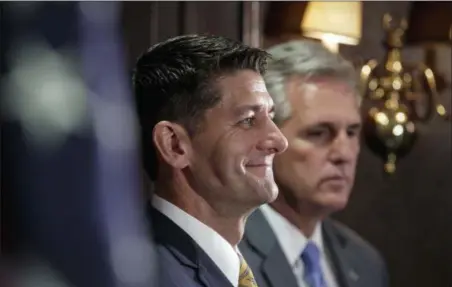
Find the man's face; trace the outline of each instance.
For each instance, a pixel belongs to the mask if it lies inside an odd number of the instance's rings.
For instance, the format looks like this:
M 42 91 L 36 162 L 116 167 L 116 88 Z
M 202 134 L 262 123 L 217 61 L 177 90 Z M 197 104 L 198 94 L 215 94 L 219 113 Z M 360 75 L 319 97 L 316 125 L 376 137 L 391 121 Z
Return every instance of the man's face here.
M 308 81 L 303 86 L 300 78 L 293 78 L 288 81 L 286 90 L 292 110 L 291 118 L 284 122 L 281 126 L 281 130 L 288 140 L 289 146 L 285 152 L 275 158 L 274 167 L 276 181 L 284 191 L 285 196 L 297 204 L 322 213 L 340 210 L 346 206 L 354 182 L 356 163 L 360 148 L 359 138 L 361 123 L 358 101 L 354 92 L 346 83 L 327 78 Z
M 274 180 L 272 166 L 275 154 L 283 152 L 287 147 L 287 140 L 273 122 L 273 102 L 266 89 L 262 77 L 257 73 L 250 71 L 240 71 L 231 75 L 225 76 L 217 80 L 216 85 L 222 97 L 220 103 L 206 112 L 201 131 L 192 138 L 192 155 L 190 159 L 190 168 L 193 179 L 203 197 L 210 197 L 209 203 L 216 202 L 220 204 L 215 209 L 227 208 L 223 212 L 233 213 L 237 211 L 258 206 L 264 203 L 271 202 L 277 197 L 278 189 Z

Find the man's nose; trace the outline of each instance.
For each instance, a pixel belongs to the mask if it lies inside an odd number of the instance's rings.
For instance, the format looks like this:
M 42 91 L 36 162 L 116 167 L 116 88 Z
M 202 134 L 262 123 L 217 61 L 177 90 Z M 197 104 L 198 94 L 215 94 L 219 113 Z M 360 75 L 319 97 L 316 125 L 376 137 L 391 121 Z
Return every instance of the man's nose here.
M 268 125 L 266 127 L 263 131 L 265 134 L 263 140 L 259 144 L 257 149 L 262 150 L 270 154 L 275 154 L 284 152 L 288 148 L 288 143 L 287 139 L 273 121 L 269 121 Z
M 332 146 L 330 154 L 330 158 L 333 163 L 338 164 L 342 164 L 347 163 L 353 161 L 356 157 L 359 150 L 359 143 L 355 144 L 351 138 L 345 132 L 340 134 L 336 137 L 332 143 Z

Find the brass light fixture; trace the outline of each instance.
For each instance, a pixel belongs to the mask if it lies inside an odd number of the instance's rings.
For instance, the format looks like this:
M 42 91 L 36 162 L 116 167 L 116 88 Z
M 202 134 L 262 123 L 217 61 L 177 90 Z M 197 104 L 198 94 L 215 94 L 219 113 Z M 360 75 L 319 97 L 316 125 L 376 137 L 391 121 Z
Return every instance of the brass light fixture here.
M 402 63 L 401 56 L 404 35 L 408 25 L 406 20 L 394 21 L 390 15 L 386 14 L 383 18 L 383 26 L 386 32 L 386 38 L 384 42 L 387 52 L 384 62 L 380 63 L 376 60 L 370 60 L 362 67 L 360 75 L 363 98 L 368 100 L 369 107 L 365 116 L 364 127 L 364 135 L 369 148 L 385 160 L 384 170 L 391 175 L 396 169 L 396 161 L 406 155 L 411 149 L 417 137 L 417 123 L 429 121 L 435 113 L 441 117 L 447 118 L 446 110 L 440 102 L 437 90 L 435 76 L 432 70 L 426 64 L 411 65 Z

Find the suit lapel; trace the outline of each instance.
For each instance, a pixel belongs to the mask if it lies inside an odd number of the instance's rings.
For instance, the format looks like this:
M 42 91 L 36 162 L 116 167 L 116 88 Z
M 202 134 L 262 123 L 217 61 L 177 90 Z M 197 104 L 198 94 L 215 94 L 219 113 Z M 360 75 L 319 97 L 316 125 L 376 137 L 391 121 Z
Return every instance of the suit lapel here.
M 273 231 L 260 210 L 257 210 L 249 216 L 246 227 L 245 240 L 257 250 L 262 256 L 263 262 L 260 270 L 268 281 L 270 286 L 275 287 L 285 286 L 283 287 L 298 287 L 297 283 L 291 267 L 288 262 L 273 232 Z
M 198 279 L 207 287 L 232 287 L 232 285 L 221 270 L 218 267 L 203 250 L 200 249 L 199 252 Z
M 286 257 L 281 249 L 277 243 L 274 248 L 268 254 L 263 263 L 262 270 L 264 275 L 271 284 L 270 285 L 274 287 L 282 286 L 289 287 L 298 287 L 297 282 L 293 273 L 292 268 L 289 264 Z
M 168 249 L 181 264 L 194 270 L 200 283 L 205 287 L 231 287 L 232 285 L 223 273 L 218 267 L 194 240 L 184 231 L 171 220 L 159 211 L 149 205 L 148 208 L 148 213 L 151 217 L 154 238 L 156 243 L 166 246 Z
M 331 220 L 327 219 L 323 223 L 323 228 L 325 244 L 335 270 L 336 275 L 341 287 L 360 287 L 360 275 L 357 270 L 357 266 L 353 266 L 354 261 L 352 257 L 353 253 L 348 250 L 348 243 L 346 238 L 339 233 Z

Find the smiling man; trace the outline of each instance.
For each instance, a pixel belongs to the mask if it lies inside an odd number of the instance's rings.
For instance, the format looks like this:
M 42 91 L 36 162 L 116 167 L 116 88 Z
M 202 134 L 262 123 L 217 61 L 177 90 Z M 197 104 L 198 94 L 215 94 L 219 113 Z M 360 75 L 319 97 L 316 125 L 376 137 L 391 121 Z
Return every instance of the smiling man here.
M 351 64 L 339 56 L 330 52 L 319 43 L 310 41 L 293 41 L 272 47 L 269 52 L 273 56 L 264 79 L 275 104 L 276 115 L 275 121 L 288 140 L 289 146 L 285 152 L 275 157 L 274 168 L 275 178 L 280 190 L 278 198 L 269 205 L 265 205 L 249 217 L 245 235 L 240 246 L 240 250 L 253 270 L 259 287 L 388 287 L 385 263 L 377 251 L 351 230 L 329 218 L 330 214 L 346 207 L 354 181 L 356 164 L 360 149 L 360 99 L 356 80 L 357 74 Z
M 274 156 L 287 148 L 287 141 L 273 121 L 274 113 L 273 101 L 266 89 L 262 76 L 265 71 L 268 53 L 219 36 L 207 36 L 189 35 L 176 37 L 151 47 L 137 62 L 134 77 L 134 86 L 142 135 L 144 164 L 149 177 L 156 183 L 150 213 L 161 266 L 159 287 L 175 286 L 192 287 L 198 286 L 211 287 L 256 287 L 252 273 L 236 248 L 242 237 L 247 216 L 260 205 L 276 200 L 278 189 L 273 177 L 272 165 Z

